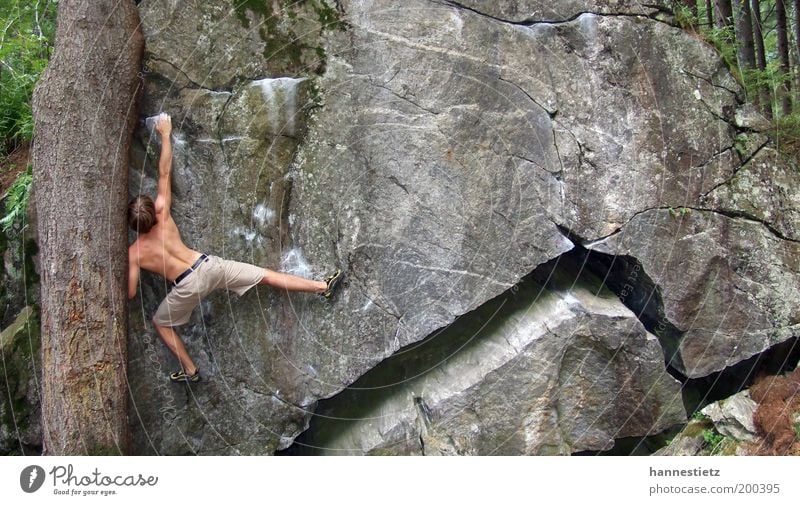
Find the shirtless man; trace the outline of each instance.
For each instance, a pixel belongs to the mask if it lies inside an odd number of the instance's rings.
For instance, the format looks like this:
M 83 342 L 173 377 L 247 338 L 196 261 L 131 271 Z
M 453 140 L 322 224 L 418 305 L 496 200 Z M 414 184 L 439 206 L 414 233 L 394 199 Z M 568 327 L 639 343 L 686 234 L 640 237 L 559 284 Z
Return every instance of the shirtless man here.
M 174 327 L 187 323 L 194 308 L 214 289 L 227 289 L 242 295 L 254 285 L 264 284 L 284 290 L 314 293 L 330 298 L 342 275 L 338 270 L 323 281 L 315 281 L 243 263 L 234 262 L 203 254 L 187 247 L 183 242 L 176 224 L 170 213 L 172 150 L 170 137 L 172 129 L 170 116 L 163 113 L 157 118 L 156 129 L 161 138 L 157 200 L 141 195 L 131 200 L 128 207 L 128 224 L 139 236 L 129 248 L 129 275 L 128 294 L 130 299 L 135 298 L 141 269 L 159 274 L 171 283 L 171 289 L 156 311 L 153 322 L 159 336 L 180 362 L 181 370 L 170 374 L 170 380 L 196 382 L 200 380 L 199 370 L 188 354 Z

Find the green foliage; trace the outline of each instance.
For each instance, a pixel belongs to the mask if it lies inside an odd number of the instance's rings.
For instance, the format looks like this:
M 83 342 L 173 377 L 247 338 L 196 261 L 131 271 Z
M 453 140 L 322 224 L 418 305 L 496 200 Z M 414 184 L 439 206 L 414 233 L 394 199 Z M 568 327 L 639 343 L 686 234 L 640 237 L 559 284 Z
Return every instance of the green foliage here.
M 748 148 L 750 144 L 750 139 L 748 134 L 743 133 L 736 136 L 734 140 L 734 149 L 743 160 L 748 154 Z
M 0 221 L 0 226 L 4 232 L 8 232 L 19 218 L 23 217 L 26 213 L 32 184 L 32 175 L 31 166 L 29 165 L 26 171 L 20 173 L 15 181 L 9 189 L 5 197 L 6 214 Z
M 233 0 L 233 7 L 239 20 L 245 28 L 250 28 L 250 21 L 247 14 L 248 11 L 252 12 L 257 18 L 268 19 L 272 18 L 272 3 L 262 0 Z
M 7 153 L 22 142 L 31 141 L 33 126 L 30 102 L 34 87 L 47 64 L 52 48 L 51 42 L 55 28 L 56 0 L 0 0 L 0 62 L 0 154 Z
M 322 0 L 318 2 L 313 2 L 312 7 L 314 11 L 318 16 L 318 20 L 322 26 L 322 30 L 327 30 L 325 29 L 344 31 L 348 28 L 348 24 L 340 19 L 339 12 Z
M 698 24 L 698 19 L 694 15 L 690 9 L 681 3 L 674 2 L 673 11 L 674 18 L 677 25 L 684 29 L 690 29 Z
M 768 133 L 773 142 L 778 150 L 785 154 L 795 154 L 800 153 L 800 112 L 796 112 L 786 116 L 780 117 L 773 121 L 772 126 Z
M 686 207 L 680 207 L 676 208 L 670 207 L 669 210 L 670 216 L 674 218 L 685 216 L 691 213 L 691 209 Z
M 323 103 L 322 95 L 322 91 L 320 85 L 316 79 L 309 79 L 307 88 L 309 95 L 309 101 L 310 103 L 309 108 L 317 108 L 322 107 Z
M 745 91 L 745 99 L 749 102 L 757 105 L 768 118 L 774 118 L 769 134 L 775 144 L 782 153 L 790 155 L 800 155 L 800 90 L 795 89 L 794 110 L 791 114 L 783 115 L 780 107 L 781 90 L 785 84 L 787 88 L 796 88 L 794 81 L 800 69 L 796 68 L 789 72 L 784 72 L 780 65 L 777 38 L 777 24 L 774 0 L 761 0 L 762 28 L 766 68 L 762 69 L 740 68 L 738 60 L 738 43 L 733 26 L 725 27 L 709 26 L 704 2 L 697 2 L 697 16 L 681 2 L 672 2 L 674 23 L 704 39 L 715 48 L 735 79 L 739 81 Z M 789 24 L 800 22 L 795 17 L 790 15 Z M 789 32 L 793 30 L 794 26 L 788 26 Z M 734 17 L 738 14 L 734 8 Z M 753 23 L 757 22 L 754 14 Z
M 320 75 L 326 70 L 326 55 L 323 47 L 309 43 L 316 39 L 306 26 L 308 21 L 313 20 L 319 23 L 319 33 L 336 30 L 345 31 L 349 25 L 340 18 L 339 12 L 324 0 L 283 0 L 283 3 L 260 0 L 233 0 L 233 9 L 242 26 L 248 29 L 251 27 L 251 19 L 255 21 L 260 36 L 264 43 L 263 58 L 274 61 L 279 67 L 281 63 L 297 68 L 314 68 L 314 72 Z
M 714 428 L 711 428 L 703 430 L 702 435 L 705 442 L 710 448 L 710 453 L 713 454 L 720 449 L 721 444 L 725 440 L 725 436 L 719 434 Z
M 735 39 L 733 27 L 712 27 L 704 30 L 703 33 L 707 41 L 715 47 L 725 63 L 736 77 L 741 79 L 741 75 L 738 69 L 737 58 L 737 49 L 734 41 Z

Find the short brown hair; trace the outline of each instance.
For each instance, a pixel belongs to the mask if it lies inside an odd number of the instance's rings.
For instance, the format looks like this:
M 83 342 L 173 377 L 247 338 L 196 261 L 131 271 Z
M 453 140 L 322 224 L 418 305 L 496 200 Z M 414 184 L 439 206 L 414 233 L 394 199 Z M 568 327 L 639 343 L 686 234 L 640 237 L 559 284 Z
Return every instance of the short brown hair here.
M 139 233 L 148 233 L 152 227 L 156 222 L 155 208 L 153 200 L 147 196 L 140 195 L 129 201 L 127 218 L 130 228 Z

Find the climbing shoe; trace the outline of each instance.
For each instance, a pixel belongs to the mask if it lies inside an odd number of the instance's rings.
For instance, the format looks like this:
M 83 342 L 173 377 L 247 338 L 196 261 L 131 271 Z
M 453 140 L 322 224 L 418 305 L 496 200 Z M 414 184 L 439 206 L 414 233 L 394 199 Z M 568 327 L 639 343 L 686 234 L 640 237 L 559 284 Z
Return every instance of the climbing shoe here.
M 327 286 L 325 291 L 320 295 L 327 299 L 331 298 L 336 288 L 339 284 L 343 277 L 343 272 L 340 270 L 336 270 L 336 272 L 326 277 L 324 280 Z
M 201 377 L 200 376 L 199 367 L 193 375 L 189 375 L 183 370 L 171 373 L 169 377 L 171 381 L 176 382 L 199 382 Z

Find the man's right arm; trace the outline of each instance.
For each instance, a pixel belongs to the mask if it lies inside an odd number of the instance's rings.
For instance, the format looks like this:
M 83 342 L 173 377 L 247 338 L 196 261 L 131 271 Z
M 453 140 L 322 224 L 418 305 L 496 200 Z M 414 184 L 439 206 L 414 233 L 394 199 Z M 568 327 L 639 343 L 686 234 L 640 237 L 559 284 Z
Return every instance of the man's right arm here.
M 159 164 L 158 194 L 155 203 L 155 211 L 160 214 L 163 210 L 169 215 L 171 204 L 171 178 L 172 158 L 171 133 L 172 129 L 170 116 L 165 113 L 161 113 L 157 119 L 156 130 L 159 134 L 161 138 L 161 150 Z
M 128 296 L 129 300 L 134 298 L 137 292 L 140 270 L 137 257 L 138 251 L 132 246 L 129 250 L 129 260 L 128 291 Z

